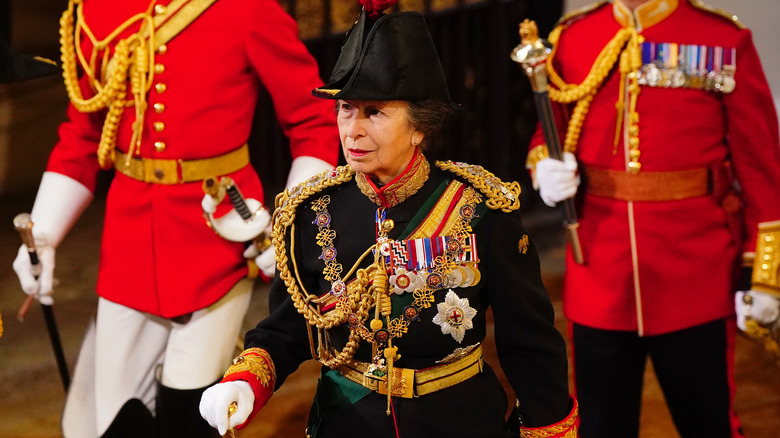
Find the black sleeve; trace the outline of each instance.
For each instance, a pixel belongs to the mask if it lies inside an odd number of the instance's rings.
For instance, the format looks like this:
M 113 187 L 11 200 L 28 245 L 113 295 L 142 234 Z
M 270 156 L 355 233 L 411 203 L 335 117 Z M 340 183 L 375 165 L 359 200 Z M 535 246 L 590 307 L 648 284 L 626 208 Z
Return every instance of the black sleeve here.
M 525 427 L 542 427 L 559 422 L 569 414 L 568 369 L 565 341 L 554 325 L 554 310 L 541 278 L 539 259 L 533 242 L 528 238 L 525 245 L 527 233 L 517 212 L 509 214 L 492 212 L 486 217 L 487 235 L 480 253 L 481 265 L 487 269 L 487 282 L 486 287 L 495 322 L 495 338 L 500 363 L 520 403 L 520 411 Z
M 277 272 L 269 290 L 269 315 L 246 333 L 244 340 L 244 348 L 262 348 L 268 352 L 274 364 L 276 372 L 276 390 L 280 387 L 288 376 L 294 372 L 302 362 L 312 358 L 311 348 L 309 342 L 309 327 L 304 317 L 298 312 L 288 291 L 285 283 Z M 305 252 L 296 247 L 297 257 L 303 257 Z M 287 242 L 289 261 L 293 256 L 289 256 L 290 240 L 288 235 Z M 309 282 L 303 286 L 311 290 L 315 287 Z M 300 234 L 295 241 L 301 242 Z M 293 271 L 291 266 L 291 274 L 294 275 Z M 315 336 L 316 330 L 312 329 Z

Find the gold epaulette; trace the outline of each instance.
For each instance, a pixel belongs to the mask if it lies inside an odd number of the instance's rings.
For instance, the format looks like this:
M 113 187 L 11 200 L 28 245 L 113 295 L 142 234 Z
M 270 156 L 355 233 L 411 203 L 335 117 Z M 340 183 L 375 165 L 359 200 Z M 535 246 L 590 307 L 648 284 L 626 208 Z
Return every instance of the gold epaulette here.
M 281 218 L 285 219 L 284 227 L 290 225 L 294 216 L 295 211 L 300 204 L 312 195 L 322 191 L 327 188 L 344 183 L 352 179 L 355 173 L 350 166 L 341 166 L 334 169 L 322 172 L 313 176 L 306 180 L 278 194 L 275 199 L 274 223 Z
M 700 0 L 688 0 L 691 5 L 695 8 L 717 15 L 726 19 L 740 29 L 744 29 L 746 28 L 739 20 L 737 16 L 726 11 L 720 8 L 716 8 L 707 4 Z
M 578 438 L 578 404 L 576 399 L 572 399 L 572 409 L 567 417 L 555 424 L 549 426 L 543 427 L 530 428 L 521 426 L 521 438 Z
M 273 388 L 276 381 L 276 375 L 274 363 L 267 351 L 259 348 L 251 348 L 243 351 L 240 355 L 233 359 L 232 363 L 223 376 L 226 377 L 233 374 L 247 372 L 254 376 L 261 385 L 267 388 Z
M 521 192 L 520 184 L 516 181 L 505 183 L 493 174 L 480 166 L 465 163 L 448 161 L 437 161 L 436 166 L 443 170 L 448 171 L 466 180 L 487 197 L 486 204 L 489 208 L 506 212 L 510 212 L 519 209 L 520 205 L 519 197 Z
M 752 277 L 752 289 L 758 291 L 767 293 L 780 298 L 780 221 L 758 223 L 758 229 Z

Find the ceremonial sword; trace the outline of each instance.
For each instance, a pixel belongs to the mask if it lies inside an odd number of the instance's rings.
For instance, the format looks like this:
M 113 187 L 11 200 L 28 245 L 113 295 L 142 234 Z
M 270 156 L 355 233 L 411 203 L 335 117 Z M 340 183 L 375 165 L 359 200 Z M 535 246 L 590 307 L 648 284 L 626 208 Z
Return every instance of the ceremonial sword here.
M 45 304 L 39 300 L 50 339 L 54 352 L 59 372 L 65 390 L 67 393 L 70 383 L 70 378 L 67 366 L 51 304 Z M 41 267 L 32 233 L 33 222 L 29 213 L 20 213 L 13 220 L 14 226 L 19 233 L 23 243 L 27 249 L 31 263 L 33 274 L 37 280 L 41 272 Z M 20 321 L 23 321 L 25 315 L 29 309 L 35 297 L 31 295 L 25 300 L 17 316 Z
M 524 70 L 530 81 L 533 92 L 535 104 L 550 158 L 563 161 L 563 152 L 555 121 L 551 102 L 548 93 L 548 79 L 546 71 L 546 62 L 551 50 L 549 43 L 539 38 L 537 26 L 533 21 L 526 19 L 520 25 L 521 43 L 510 53 L 510 58 L 523 66 Z M 562 201 L 565 216 L 564 225 L 571 248 L 574 261 L 578 264 L 586 264 L 578 232 L 579 224 L 574 199 L 570 198 Z

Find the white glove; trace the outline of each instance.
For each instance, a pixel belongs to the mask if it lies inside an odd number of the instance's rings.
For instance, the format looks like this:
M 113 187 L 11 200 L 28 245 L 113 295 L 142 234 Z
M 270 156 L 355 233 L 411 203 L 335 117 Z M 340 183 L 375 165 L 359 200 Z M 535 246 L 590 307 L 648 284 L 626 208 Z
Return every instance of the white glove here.
M 44 304 L 52 305 L 51 293 L 54 285 L 55 249 L 93 198 L 91 191 L 74 179 L 55 172 L 44 172 L 31 214 L 33 224 L 32 231 L 40 264 L 36 267 L 32 266 L 27 248 L 22 244 L 13 263 L 13 268 L 17 275 L 24 292 L 37 298 Z
M 571 198 L 576 194 L 580 181 L 580 177 L 577 173 L 578 166 L 576 158 L 571 152 L 564 152 L 563 157 L 563 161 L 547 158 L 540 160 L 537 164 L 534 173 L 534 188 L 538 188 L 540 196 L 546 205 L 553 207 L 559 202 Z
M 260 252 L 254 244 L 247 247 L 243 254 L 246 259 L 254 259 L 255 263 L 264 275 L 269 278 L 274 277 L 276 267 L 274 246 L 272 245 L 265 249 L 264 251 Z M 270 222 L 265 232 L 266 236 L 270 236 L 271 230 L 271 226 Z
M 746 331 L 746 324 L 745 326 L 746 317 L 749 317 L 762 325 L 767 325 L 777 321 L 780 316 L 780 299 L 766 293 L 750 290 L 752 291 L 737 291 L 735 297 L 735 307 L 737 318 L 737 325 L 741 330 Z M 745 296 L 750 296 L 750 304 L 745 303 Z
M 327 170 L 331 170 L 335 167 L 321 159 L 309 156 L 296 157 L 292 162 L 285 188 L 288 189 L 316 174 L 320 173 Z
M 217 384 L 205 390 L 201 398 L 199 406 L 200 414 L 213 428 L 217 429 L 221 436 L 225 435 L 228 429 L 232 429 L 244 423 L 252 412 L 255 398 L 252 388 L 248 382 L 240 380 Z M 228 415 L 228 409 L 233 402 L 237 403 L 236 410 L 232 415 Z
M 333 169 L 332 165 L 318 158 L 307 156 L 301 156 L 293 160 L 288 176 L 286 187 L 288 189 L 316 174 Z M 244 258 L 253 258 L 256 265 L 265 276 L 270 278 L 274 276 L 276 266 L 274 246 L 271 246 L 261 252 L 252 244 L 244 251 Z M 270 222 L 265 232 L 267 236 L 271 236 L 272 223 Z

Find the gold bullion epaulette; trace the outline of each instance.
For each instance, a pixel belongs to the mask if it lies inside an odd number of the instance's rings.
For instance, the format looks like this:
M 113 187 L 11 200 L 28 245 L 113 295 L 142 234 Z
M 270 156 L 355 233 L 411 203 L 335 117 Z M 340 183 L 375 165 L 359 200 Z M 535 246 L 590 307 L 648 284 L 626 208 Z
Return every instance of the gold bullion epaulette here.
M 350 166 L 341 166 L 334 169 L 322 172 L 313 176 L 302 182 L 278 194 L 275 199 L 274 223 L 282 219 L 282 226 L 289 226 L 294 218 L 297 207 L 312 195 L 320 192 L 330 187 L 338 185 L 351 180 L 355 173 Z
M 737 16 L 726 11 L 720 8 L 716 8 L 707 4 L 700 0 L 688 0 L 693 7 L 704 11 L 724 18 L 733 24 L 740 29 L 744 29 L 746 28 L 739 20 Z
M 464 179 L 486 196 L 486 205 L 493 210 L 500 210 L 506 212 L 510 212 L 519 209 L 520 205 L 519 197 L 521 192 L 521 188 L 519 183 L 515 181 L 506 183 L 487 170 L 480 166 L 460 162 L 444 161 L 437 161 L 436 166 L 441 169 L 452 173 L 459 177 Z

